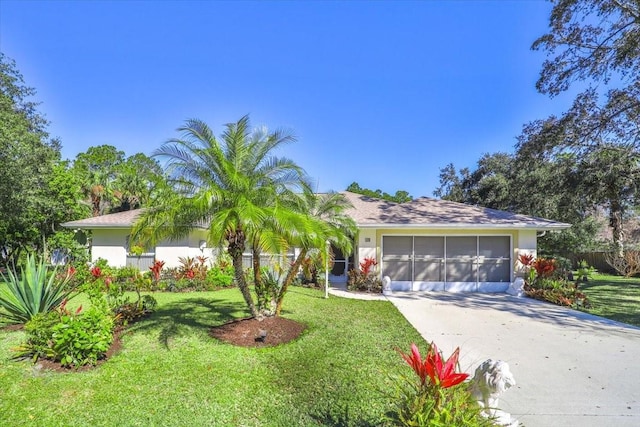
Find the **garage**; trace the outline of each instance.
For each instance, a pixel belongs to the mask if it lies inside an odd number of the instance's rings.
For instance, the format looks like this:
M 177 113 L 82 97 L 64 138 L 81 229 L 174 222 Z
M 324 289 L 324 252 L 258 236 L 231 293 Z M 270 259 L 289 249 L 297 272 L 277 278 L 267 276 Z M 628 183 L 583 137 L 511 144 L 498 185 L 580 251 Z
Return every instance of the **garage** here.
M 512 275 L 512 243 L 510 235 L 456 235 L 452 236 L 394 235 L 382 236 L 382 275 L 391 278 L 391 290 L 425 290 L 459 292 L 503 292 L 508 288 Z

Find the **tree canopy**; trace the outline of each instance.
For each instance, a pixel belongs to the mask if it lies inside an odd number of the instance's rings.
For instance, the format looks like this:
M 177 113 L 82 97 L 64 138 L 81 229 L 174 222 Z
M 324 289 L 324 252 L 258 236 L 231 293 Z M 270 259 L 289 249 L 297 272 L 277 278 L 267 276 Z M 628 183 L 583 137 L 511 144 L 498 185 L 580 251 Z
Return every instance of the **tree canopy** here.
M 15 261 L 23 250 L 45 250 L 47 238 L 55 233 L 60 222 L 76 218 L 83 210 L 77 206 L 75 181 L 67 173 L 65 165 L 60 162 L 60 142 L 50 138 L 46 130 L 48 123 L 45 117 L 37 110 L 38 104 L 32 99 L 36 92 L 33 88 L 27 86 L 14 61 L 0 53 L 0 165 L 0 248 L 0 263 L 7 263 Z
M 594 203 L 607 207 L 615 248 L 620 253 L 624 247 L 623 216 L 636 203 L 639 192 L 640 172 L 640 3 L 633 1 L 607 0 L 561 0 L 554 5 L 550 18 L 549 32 L 534 42 L 533 49 L 545 51 L 549 56 L 543 65 L 537 85 L 540 92 L 555 96 L 579 83 L 587 87 L 576 97 L 570 109 L 559 117 L 549 117 L 539 129 L 537 137 L 543 144 L 545 150 L 555 154 L 568 151 L 578 153 L 586 196 Z
M 346 189 L 346 191 L 364 195 L 369 197 L 381 199 L 397 203 L 403 203 L 411 201 L 412 199 L 411 195 L 407 192 L 403 190 L 396 191 L 394 195 L 389 194 L 380 190 L 381 189 L 372 190 L 365 188 L 361 188 L 357 182 L 352 182 Z
M 154 192 L 164 179 L 161 166 L 153 159 L 139 152 L 127 158 L 124 152 L 111 145 L 102 145 L 88 148 L 86 152 L 79 153 L 73 163 L 73 169 L 81 183 L 83 192 L 94 216 L 140 208 L 148 204 Z
M 275 156 L 275 151 L 283 145 L 295 141 L 293 134 L 284 130 L 269 131 L 263 127 L 252 129 L 247 115 L 235 122 L 227 124 L 220 137 L 216 137 L 210 127 L 201 120 L 188 120 L 179 130 L 181 137 L 168 140 L 154 155 L 163 160 L 169 186 L 157 194 L 150 208 L 144 212 L 134 229 L 134 237 L 145 237 L 149 240 L 185 237 L 194 227 L 206 225 L 208 242 L 211 247 L 225 247 L 233 262 L 236 283 L 252 316 L 275 315 L 280 309 L 286 286 L 272 274 L 263 277 L 260 254 L 264 251 L 273 254 L 284 253 L 292 244 L 325 246 L 325 239 L 338 239 L 336 232 L 339 228 L 329 221 L 306 210 L 304 206 L 311 206 L 306 198 L 310 193 L 309 182 L 304 170 L 289 158 Z M 251 251 L 253 282 L 256 299 L 252 296 L 243 266 L 243 253 Z
M 580 89 L 568 111 L 560 115 L 532 121 L 524 125 L 512 156 L 499 153 L 482 156 L 475 171 L 464 169 L 458 173 L 451 164 L 441 170 L 440 186 L 434 193 L 440 197 L 564 221 L 574 225 L 570 230 L 559 234 L 552 233 L 541 242 L 550 250 L 565 252 L 592 246 L 597 226 L 591 218 L 595 211 L 602 208 L 607 210 L 615 247 L 621 252 L 624 244 L 623 218 L 638 202 L 640 175 L 640 6 L 636 1 L 605 0 L 560 0 L 554 3 L 549 22 L 549 31 L 534 42 L 532 48 L 547 53 L 536 87 L 540 92 L 553 97 L 573 87 Z

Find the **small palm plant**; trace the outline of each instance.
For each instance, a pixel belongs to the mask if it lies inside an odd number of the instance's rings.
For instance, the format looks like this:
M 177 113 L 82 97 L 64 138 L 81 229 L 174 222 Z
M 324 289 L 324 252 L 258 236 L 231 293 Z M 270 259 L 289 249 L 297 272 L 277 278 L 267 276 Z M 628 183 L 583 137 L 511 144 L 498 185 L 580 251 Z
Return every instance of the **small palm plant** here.
M 38 313 L 46 313 L 56 308 L 66 299 L 70 299 L 74 290 L 67 285 L 73 273 L 72 269 L 67 270 L 65 275 L 57 275 L 57 268 L 49 271 L 43 259 L 37 261 L 35 256 L 29 254 L 25 264 L 21 269 L 20 275 L 14 270 L 9 269 L 6 276 L 0 273 L 0 320 L 13 324 L 25 323 Z

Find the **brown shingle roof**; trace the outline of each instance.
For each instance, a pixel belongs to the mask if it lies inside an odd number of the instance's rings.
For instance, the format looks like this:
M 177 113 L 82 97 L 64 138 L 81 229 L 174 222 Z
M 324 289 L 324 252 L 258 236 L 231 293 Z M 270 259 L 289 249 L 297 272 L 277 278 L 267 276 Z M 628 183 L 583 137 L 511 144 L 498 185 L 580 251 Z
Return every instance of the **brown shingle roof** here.
M 63 227 L 70 228 L 86 229 L 103 228 L 130 228 L 134 223 L 143 210 L 142 208 L 133 210 L 115 213 L 68 222 L 61 224 Z
M 359 227 L 368 228 L 476 228 L 526 228 L 540 230 L 548 230 L 569 228 L 569 224 L 492 209 L 479 207 L 448 201 L 422 197 L 409 202 L 400 204 L 343 191 L 344 196 L 354 205 L 347 212 L 356 222 Z M 92 229 L 101 228 L 130 228 L 143 210 L 138 209 L 63 223 L 62 226 L 68 228 Z
M 360 227 L 379 227 L 392 228 L 396 227 L 435 228 L 529 228 L 539 230 L 564 229 L 571 225 L 549 220 L 492 209 L 473 206 L 465 204 L 423 197 L 401 204 L 373 198 L 350 192 L 342 192 L 351 202 L 354 207 L 347 212 Z

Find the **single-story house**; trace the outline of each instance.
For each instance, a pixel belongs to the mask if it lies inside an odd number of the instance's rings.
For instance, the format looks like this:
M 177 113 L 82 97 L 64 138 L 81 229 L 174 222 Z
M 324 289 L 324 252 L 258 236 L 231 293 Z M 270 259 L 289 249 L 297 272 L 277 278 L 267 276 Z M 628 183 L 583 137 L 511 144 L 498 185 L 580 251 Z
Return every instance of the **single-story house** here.
M 514 281 L 521 269 L 517 260 L 520 254 L 536 254 L 538 233 L 566 229 L 569 224 L 497 210 L 424 197 L 400 204 L 348 192 L 342 192 L 353 206 L 348 212 L 359 228 L 352 254 L 342 254 L 334 249 L 334 261 L 330 277 L 333 282 L 346 281 L 346 272 L 370 256 L 376 259 L 378 275 L 391 279 L 391 290 L 410 290 L 502 292 Z M 104 257 L 113 266 L 140 265 L 140 258 L 129 254 L 129 237 L 132 226 L 141 211 L 135 210 L 64 223 L 65 228 L 92 230 L 92 260 Z M 204 228 L 195 228 L 189 237 L 179 241 L 163 241 L 142 256 L 149 261 L 156 259 L 165 261 L 168 267 L 179 266 L 178 257 L 215 256 L 215 249 L 207 247 Z
M 212 257 L 215 253 L 215 249 L 206 247 L 206 230 L 202 227 L 196 227 L 187 238 L 177 240 L 160 242 L 155 248 L 144 248 L 145 252 L 138 256 L 130 252 L 131 248 L 135 243 L 131 241 L 130 237 L 133 225 L 143 210 L 136 209 L 127 211 L 99 216 L 63 223 L 62 227 L 78 230 L 87 230 L 91 232 L 91 260 L 104 259 L 113 267 L 135 266 L 145 271 L 156 260 L 164 261 L 166 267 L 174 268 L 180 266 L 179 257 L 189 257 L 194 258 L 200 256 Z

